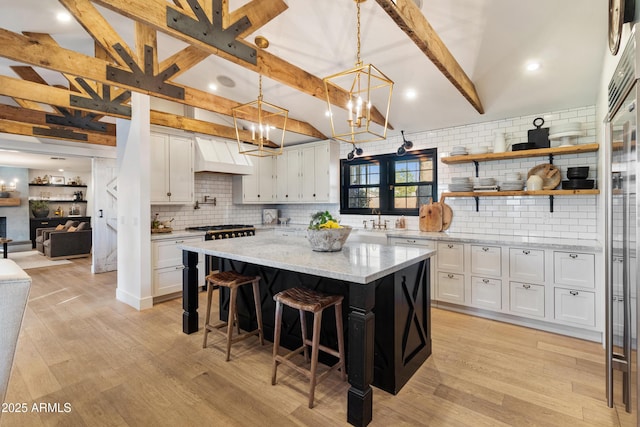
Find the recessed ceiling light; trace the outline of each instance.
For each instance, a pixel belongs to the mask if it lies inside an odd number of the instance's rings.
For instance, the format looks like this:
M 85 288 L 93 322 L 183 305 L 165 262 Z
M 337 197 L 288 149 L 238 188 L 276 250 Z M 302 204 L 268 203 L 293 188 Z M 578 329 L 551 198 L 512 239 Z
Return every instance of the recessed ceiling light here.
M 212 83 L 211 82 L 208 86 L 208 88 L 212 91 L 217 91 L 218 87 L 216 84 Z
M 60 169 L 62 168 L 58 169 L 59 172 L 64 172 L 64 169 Z
M 527 71 L 535 71 L 539 69 L 540 69 L 541 65 L 538 61 L 531 61 L 527 63 L 526 66 Z
M 331 112 L 328 110 L 325 111 L 325 116 L 328 117 L 332 116 L 331 115 Z
M 409 100 L 412 100 L 416 98 L 417 96 L 417 94 L 416 90 L 411 88 L 412 89 L 407 89 L 405 92 L 405 98 Z
M 67 12 L 60 12 L 56 14 L 56 19 L 60 22 L 66 23 L 71 21 L 71 15 Z

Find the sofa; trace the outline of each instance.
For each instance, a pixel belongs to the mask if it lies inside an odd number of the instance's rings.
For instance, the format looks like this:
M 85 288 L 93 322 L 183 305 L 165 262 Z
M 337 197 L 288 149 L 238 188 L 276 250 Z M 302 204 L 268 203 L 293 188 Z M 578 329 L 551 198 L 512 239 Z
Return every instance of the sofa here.
M 0 325 L 3 325 L 0 329 L 0 402 L 4 402 L 18 339 L 31 285 L 31 279 L 12 259 L 0 259 Z M 0 411 L 1 416 L 3 411 Z
M 65 224 L 54 227 L 38 228 L 36 230 L 36 236 L 35 240 L 36 246 L 36 250 L 42 254 L 44 254 L 44 248 L 43 243 L 48 237 L 47 233 L 55 231 L 65 231 L 69 229 L 69 227 L 78 227 L 80 222 L 71 220 L 67 220 Z
M 92 231 L 88 223 L 82 222 L 76 227 L 72 226 L 65 230 L 53 231 L 47 231 L 43 232 L 43 243 L 42 241 L 44 255 L 51 260 L 86 257 L 91 255 L 92 243 Z

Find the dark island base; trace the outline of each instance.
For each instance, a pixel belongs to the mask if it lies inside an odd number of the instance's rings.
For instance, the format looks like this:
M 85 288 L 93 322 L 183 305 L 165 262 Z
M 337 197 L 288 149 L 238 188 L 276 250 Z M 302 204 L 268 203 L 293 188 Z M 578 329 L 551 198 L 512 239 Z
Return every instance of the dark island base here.
M 430 259 L 424 260 L 368 284 L 361 284 L 230 260 L 207 256 L 207 270 L 218 268 L 223 271 L 233 269 L 244 275 L 261 275 L 260 291 L 265 337 L 273 341 L 275 310 L 273 296 L 283 289 L 301 286 L 325 292 L 344 295 L 348 304 L 343 304 L 343 316 L 346 320 L 345 344 L 348 372 L 347 420 L 350 424 L 361 427 L 371 423 L 373 410 L 372 385 L 396 395 L 431 353 L 429 279 Z M 183 250 L 183 332 L 188 334 L 198 332 L 198 318 L 197 253 Z M 283 317 L 281 345 L 292 349 L 301 345 L 300 325 L 298 313 L 292 310 L 285 310 Z M 247 308 L 253 306 L 252 290 L 240 288 L 237 302 L 239 319 L 242 329 L 250 330 L 256 327 L 254 311 Z M 337 347 L 334 316 L 323 316 L 321 343 L 333 347 Z M 220 318 L 226 320 L 228 311 L 228 293 L 220 292 Z M 332 364 L 336 361 L 321 353 L 323 363 Z
M 428 277 L 429 262 L 416 264 L 398 273 L 387 276 L 375 282 L 375 304 L 373 311 L 375 321 L 373 385 L 395 395 L 431 353 L 429 295 L 423 273 Z M 223 270 L 233 269 L 246 275 L 261 275 L 260 289 L 265 338 L 272 342 L 274 331 L 275 307 L 273 296 L 282 290 L 292 287 L 305 287 L 327 293 L 344 295 L 343 319 L 350 317 L 350 288 L 356 287 L 363 291 L 367 285 L 350 284 L 332 279 L 227 260 L 221 260 L 219 267 Z M 298 312 L 289 308 L 283 311 L 281 345 L 292 350 L 302 345 Z M 252 330 L 257 327 L 253 306 L 253 295 L 250 287 L 242 287 L 239 291 L 237 305 L 242 330 Z M 321 344 L 337 349 L 335 318 L 330 313 L 322 318 Z M 229 294 L 226 289 L 221 289 L 220 318 L 225 321 L 228 314 Z M 320 351 L 320 362 L 331 365 L 337 362 L 336 358 Z M 350 353 L 348 322 L 344 324 L 345 350 Z M 310 316 L 306 325 L 313 325 Z

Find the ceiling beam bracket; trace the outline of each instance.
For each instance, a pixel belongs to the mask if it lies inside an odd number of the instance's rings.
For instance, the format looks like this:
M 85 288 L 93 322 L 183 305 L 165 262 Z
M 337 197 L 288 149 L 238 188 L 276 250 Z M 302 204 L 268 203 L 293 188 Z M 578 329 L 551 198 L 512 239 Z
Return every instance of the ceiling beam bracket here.
M 241 60 L 253 65 L 257 65 L 257 50 L 235 39 L 253 25 L 246 15 L 223 30 L 223 13 L 222 0 L 212 0 L 212 19 L 211 23 L 197 0 L 186 0 L 197 17 L 197 21 L 173 8 L 167 6 L 166 22 L 167 26 L 181 33 L 227 53 Z
M 64 139 L 69 139 L 79 141 L 88 141 L 88 135 L 86 134 L 63 129 L 54 129 L 38 127 L 33 127 L 33 134 L 36 135 L 50 137 L 54 137 Z
M 107 114 L 113 113 L 124 116 L 131 116 L 131 106 L 122 103 L 128 102 L 131 97 L 131 91 L 128 90 L 123 92 L 117 97 L 112 100 L 111 97 L 110 85 L 102 84 L 102 95 L 98 94 L 83 78 L 77 77 L 75 80 L 85 91 L 92 99 L 76 95 L 70 95 L 70 104 L 71 106 L 103 112 Z
M 46 124 L 53 124 L 87 130 L 91 130 L 104 133 L 107 132 L 107 128 L 106 123 L 102 123 L 95 120 L 98 115 L 94 113 L 86 113 L 84 116 L 82 111 L 76 110 L 72 112 L 65 108 L 57 107 L 62 116 L 51 114 L 46 114 Z
M 168 97 L 184 100 L 185 96 L 184 88 L 165 82 L 179 71 L 179 67 L 174 63 L 156 75 L 153 72 L 153 48 L 145 44 L 144 58 L 145 70 L 143 71 L 131 57 L 123 46 L 118 43 L 113 47 L 125 61 L 132 71 L 125 70 L 107 64 L 107 79 L 110 81 L 144 89 L 150 92 L 160 93 Z

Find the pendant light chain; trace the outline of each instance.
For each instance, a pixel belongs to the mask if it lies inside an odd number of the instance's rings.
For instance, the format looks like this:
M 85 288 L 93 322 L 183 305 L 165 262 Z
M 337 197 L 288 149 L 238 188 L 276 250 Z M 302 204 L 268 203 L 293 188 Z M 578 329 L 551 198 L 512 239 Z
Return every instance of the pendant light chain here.
M 263 75 L 259 74 L 259 95 L 258 99 L 262 100 L 263 99 L 262 88 L 262 76 Z
M 362 65 L 362 63 L 360 54 L 361 48 L 361 34 L 360 15 L 361 17 L 360 1 L 356 0 L 357 8 L 357 59 L 356 66 L 358 67 Z

